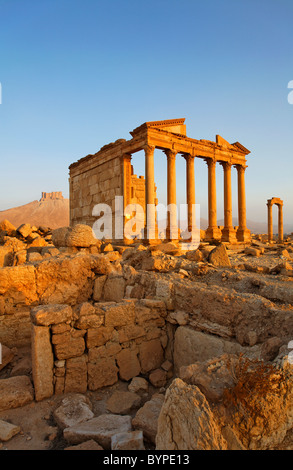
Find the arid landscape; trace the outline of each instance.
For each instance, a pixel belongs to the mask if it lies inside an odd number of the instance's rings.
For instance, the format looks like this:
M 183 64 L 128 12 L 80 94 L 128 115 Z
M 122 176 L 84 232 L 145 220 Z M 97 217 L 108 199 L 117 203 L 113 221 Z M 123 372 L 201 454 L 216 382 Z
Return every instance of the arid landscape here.
M 159 450 L 292 449 L 292 370 L 289 345 L 293 329 L 293 237 L 286 235 L 282 243 L 266 241 L 267 235 L 254 235 L 249 246 L 202 242 L 197 250 L 184 252 L 177 241 L 149 246 L 136 242 L 129 245 L 122 245 L 96 240 L 90 227 L 81 225 L 45 231 L 27 224 L 16 228 L 6 220 L 1 224 L 0 319 L 2 358 L 0 377 L 0 428 L 1 448 L 10 450 L 81 449 L 130 450 L 155 449 Z

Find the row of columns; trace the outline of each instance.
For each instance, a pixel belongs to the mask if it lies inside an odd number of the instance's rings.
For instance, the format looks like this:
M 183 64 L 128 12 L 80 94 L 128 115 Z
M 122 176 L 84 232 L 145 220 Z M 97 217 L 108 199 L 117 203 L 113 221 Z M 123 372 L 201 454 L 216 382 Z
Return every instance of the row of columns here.
M 278 200 L 278 202 L 275 202 L 273 197 L 273 199 L 267 201 L 268 213 L 268 242 L 272 242 L 273 240 L 273 216 L 272 209 L 275 203 L 278 207 L 278 242 L 282 242 L 284 237 L 283 230 L 283 202 L 282 200 Z
M 233 242 L 237 240 L 240 241 L 246 241 L 250 233 L 246 226 L 245 178 L 245 165 L 235 164 L 238 174 L 238 212 L 239 226 L 237 232 L 234 230 L 232 219 L 232 199 L 231 170 L 232 164 L 229 162 L 220 162 L 224 170 L 224 227 L 222 231 L 218 228 L 217 221 L 216 173 L 216 160 L 209 158 L 205 159 L 208 166 L 208 228 L 206 234 L 207 238 L 212 239 L 217 239 L 222 238 L 223 241 Z M 145 151 L 145 164 L 146 208 L 148 212 L 148 204 L 154 205 L 155 196 L 154 191 L 155 184 L 154 171 L 154 146 L 147 145 L 144 149 Z M 187 154 L 183 154 L 186 161 L 186 186 L 188 213 L 188 230 L 191 231 L 192 223 L 192 208 L 195 203 L 195 191 L 194 156 Z M 176 158 L 177 152 L 167 148 L 164 152 L 167 157 L 167 204 L 176 204 Z

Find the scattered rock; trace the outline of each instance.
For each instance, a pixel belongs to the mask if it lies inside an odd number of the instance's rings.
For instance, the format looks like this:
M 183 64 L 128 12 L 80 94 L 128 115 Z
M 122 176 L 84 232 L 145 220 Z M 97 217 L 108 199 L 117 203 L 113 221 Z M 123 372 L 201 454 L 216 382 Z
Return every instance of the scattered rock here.
M 72 444 L 77 444 L 92 439 L 96 441 L 105 449 L 111 449 L 111 439 L 113 435 L 123 432 L 127 432 L 131 431 L 131 416 L 122 416 L 114 414 L 102 414 L 83 423 L 64 429 L 63 434 L 65 440 Z
M 61 429 L 64 429 L 73 426 L 77 425 L 94 417 L 91 404 L 89 400 L 85 396 L 81 394 L 76 394 L 74 395 L 70 395 L 66 397 L 62 400 L 61 405 L 54 411 L 53 415 L 56 422 Z
M 21 431 L 21 429 L 20 427 L 7 422 L 2 420 L 0 420 L 0 441 L 6 441 L 10 440 L 10 439 Z
M 219 244 L 218 246 L 211 251 L 208 257 L 208 261 L 213 265 L 219 267 L 230 267 L 231 263 L 227 252 L 226 246 L 223 244 Z
M 148 391 L 148 384 L 147 380 L 142 377 L 134 377 L 128 386 L 128 390 L 131 392 L 135 393 L 146 392 Z
M 213 414 L 205 397 L 196 386 L 191 386 L 186 384 L 179 378 L 173 381 L 166 393 L 165 398 L 158 421 L 158 430 L 156 440 L 156 450 L 176 450 L 180 449 L 189 450 L 227 450 L 227 444 L 220 431 L 220 427 Z
M 136 409 L 140 406 L 141 399 L 140 396 L 135 393 L 128 391 L 125 392 L 121 391 L 115 391 L 112 395 L 107 402 L 107 408 L 111 413 L 125 415 L 129 414 L 132 411 Z
M 115 434 L 111 439 L 111 449 L 114 450 L 145 450 L 145 448 L 143 440 L 143 432 L 138 430 L 135 431 Z
M 34 397 L 33 389 L 32 384 L 28 376 L 18 376 L 16 377 L 12 377 L 5 379 L 0 379 L 0 411 L 23 406 L 33 401 Z
M 77 451 L 83 450 L 87 451 L 104 450 L 95 440 L 91 439 L 89 440 L 84 442 L 80 444 L 74 446 L 70 446 L 63 449 L 65 450 L 79 450 Z
M 149 376 L 149 379 L 152 385 L 157 388 L 164 387 L 166 383 L 167 379 L 167 372 L 161 369 L 157 369 L 153 371 L 152 371 Z
M 14 357 L 14 351 L 3 344 L 1 345 L 0 343 L 0 360 L 1 358 L 0 365 L 0 370 L 5 369 L 3 368 L 12 361 Z
M 160 394 L 154 394 L 151 400 L 147 401 L 142 408 L 139 409 L 132 421 L 133 428 L 142 430 L 144 435 L 145 439 L 153 443 L 155 443 L 159 415 L 164 401 L 164 395 Z

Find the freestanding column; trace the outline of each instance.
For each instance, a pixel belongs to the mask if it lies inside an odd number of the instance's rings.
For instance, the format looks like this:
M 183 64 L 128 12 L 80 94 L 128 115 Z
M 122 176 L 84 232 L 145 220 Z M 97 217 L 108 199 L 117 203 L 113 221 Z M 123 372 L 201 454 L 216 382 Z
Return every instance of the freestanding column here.
M 167 239 L 178 239 L 177 213 L 176 202 L 176 156 L 177 152 L 170 149 L 167 149 L 164 151 L 167 157 L 167 204 L 169 207 L 167 222 L 167 228 L 166 233 Z
M 282 242 L 283 240 L 283 206 L 282 204 L 278 204 L 278 236 L 279 242 Z
M 238 221 L 237 240 L 243 242 L 250 241 L 250 232 L 246 226 L 246 208 L 245 185 L 245 171 L 246 165 L 236 165 L 237 170 L 238 174 Z
M 208 227 L 206 233 L 205 239 L 208 240 L 218 239 L 222 236 L 219 227 L 218 229 L 217 220 L 217 209 L 216 186 L 216 161 L 212 159 L 205 159 L 208 166 Z
M 194 156 L 188 154 L 184 156 L 186 163 L 186 185 L 187 207 L 188 207 L 187 212 L 188 230 L 191 234 L 193 227 L 193 213 L 193 206 L 195 203 L 195 186 L 194 163 Z
M 236 242 L 236 235 L 235 231 L 233 227 L 232 212 L 232 196 L 231 173 L 231 166 L 232 166 L 230 162 L 223 162 L 222 165 L 224 169 L 224 228 L 222 232 L 222 241 L 232 242 Z
M 270 201 L 269 200 L 267 204 L 268 210 L 268 242 L 269 242 L 273 240 L 273 227 L 272 210 L 272 205 Z
M 145 153 L 145 197 L 146 225 L 146 229 L 147 229 L 145 238 L 149 240 L 156 238 L 155 229 L 155 190 L 154 167 L 154 154 L 155 146 L 147 145 L 144 147 Z

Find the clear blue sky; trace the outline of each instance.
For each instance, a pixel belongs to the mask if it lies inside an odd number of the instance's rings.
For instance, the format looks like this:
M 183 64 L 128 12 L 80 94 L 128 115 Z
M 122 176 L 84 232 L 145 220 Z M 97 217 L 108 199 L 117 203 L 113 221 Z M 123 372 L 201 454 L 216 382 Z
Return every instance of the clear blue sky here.
M 41 191 L 62 191 L 68 198 L 68 166 L 74 161 L 119 138 L 130 138 L 129 131 L 146 121 L 186 117 L 187 135 L 194 138 L 214 140 L 217 133 L 230 142 L 238 141 L 250 150 L 246 175 L 247 218 L 257 221 L 266 221 L 266 199 L 275 196 L 283 198 L 285 223 L 293 223 L 293 105 L 288 103 L 288 84 L 293 77 L 293 0 L 124 0 L 0 0 L 0 81 L 2 85 L 2 103 L 0 107 L 0 154 L 1 162 L 0 211 L 40 198 Z M 196 193 L 202 217 L 207 217 L 207 167 L 200 159 L 196 164 Z M 160 203 L 165 202 L 166 186 L 165 176 L 166 158 L 162 152 L 156 151 L 156 179 Z M 185 182 L 184 159 L 178 158 L 177 186 L 178 202 L 185 202 Z M 222 167 L 217 172 L 218 200 L 218 217 L 222 219 Z M 143 155 L 137 153 L 133 159 L 135 173 L 144 174 Z M 233 173 L 234 209 L 237 217 L 236 169 Z

